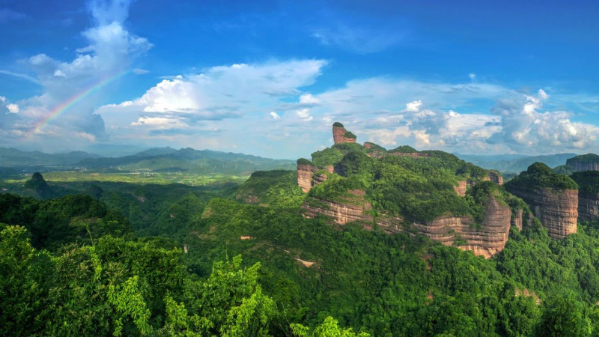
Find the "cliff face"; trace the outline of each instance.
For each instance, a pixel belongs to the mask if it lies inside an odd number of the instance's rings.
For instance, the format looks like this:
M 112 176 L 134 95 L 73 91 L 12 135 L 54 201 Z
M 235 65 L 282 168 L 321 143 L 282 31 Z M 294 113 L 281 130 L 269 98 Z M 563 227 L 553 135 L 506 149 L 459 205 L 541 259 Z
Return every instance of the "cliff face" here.
M 412 227 L 418 234 L 423 235 L 449 246 L 461 239 L 464 242 L 458 242 L 460 249 L 473 251 L 475 255 L 479 255 L 488 258 L 496 254 L 502 250 L 507 242 L 511 220 L 511 212 L 509 207 L 500 204 L 492 197 L 487 206 L 483 223 L 479 228 L 475 227 L 473 220 L 469 217 L 462 217 L 444 216 L 427 223 L 413 223 Z M 305 211 L 305 216 L 310 218 L 322 214 L 331 217 L 334 222 L 341 225 L 357 221 L 364 223 L 376 223 L 381 229 L 390 234 L 403 231 L 402 218 L 383 216 L 379 217 L 375 220 L 371 215 L 365 213 L 372 208 L 370 203 L 361 198 L 362 202 L 349 204 L 331 202 L 319 199 L 318 206 L 312 206 L 305 202 L 302 207 Z M 363 191 L 353 193 L 360 193 L 363 197 Z M 366 225 L 367 230 L 372 227 Z
M 483 223 L 479 228 L 474 227 L 473 220 L 469 217 L 455 217 L 447 216 L 438 218 L 429 223 L 423 224 L 414 223 L 413 225 L 419 233 L 448 246 L 453 245 L 458 240 L 464 240 L 457 245 L 459 249 L 473 251 L 474 254 L 489 258 L 503 250 L 508 239 L 511 220 L 511 212 L 508 206 L 502 205 L 493 198 L 491 198 L 486 208 Z
M 492 171 L 490 171 L 488 175 L 488 176 L 490 180 L 491 181 L 499 185 L 502 185 L 503 183 L 503 179 L 502 175 L 496 172 Z
M 568 163 L 570 164 L 569 165 L 573 167 L 574 171 L 578 172 L 585 171 L 599 171 L 599 163 L 593 162 L 588 162 L 572 161 Z
M 599 194 L 584 193 L 580 192 L 578 196 L 578 209 L 579 217 L 581 221 L 599 221 Z
M 351 143 L 356 143 L 356 138 L 354 137 L 346 137 L 347 130 L 344 127 L 340 126 L 333 126 L 333 132 L 334 144 Z
M 312 179 L 314 175 L 314 172 L 318 171 L 318 168 L 316 166 L 307 164 L 298 164 L 297 169 L 298 184 L 302 189 L 304 193 L 309 192 L 312 186 Z
M 362 221 L 372 223 L 374 218 L 364 212 L 371 210 L 372 208 L 371 204 L 364 199 L 365 192 L 361 190 L 351 190 L 350 193 L 357 197 L 357 200 L 351 203 L 337 203 L 324 200 L 318 200 L 318 205 L 310 205 L 310 203 L 306 202 L 302 205 L 302 209 L 305 211 L 304 216 L 311 218 L 321 214 L 331 217 L 334 222 L 340 225 L 344 225 L 351 222 Z
M 548 188 L 543 188 L 536 191 L 513 189 L 510 192 L 524 200 L 529 206 L 535 215 L 547 229 L 550 236 L 556 239 L 560 239 L 566 236 L 577 232 L 577 227 L 578 209 L 579 203 L 577 190 L 556 190 Z

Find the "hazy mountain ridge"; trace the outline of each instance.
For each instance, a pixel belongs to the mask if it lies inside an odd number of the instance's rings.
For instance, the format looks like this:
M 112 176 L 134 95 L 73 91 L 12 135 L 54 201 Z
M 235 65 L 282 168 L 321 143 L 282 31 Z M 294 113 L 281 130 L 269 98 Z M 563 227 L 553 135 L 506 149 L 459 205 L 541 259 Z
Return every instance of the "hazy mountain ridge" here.
M 574 153 L 565 153 L 548 155 L 534 156 L 521 155 L 517 154 L 511 155 L 465 155 L 456 153 L 455 155 L 464 160 L 486 169 L 494 169 L 501 172 L 518 173 L 526 170 L 531 165 L 536 162 L 540 162 L 545 164 L 550 167 L 556 167 L 566 164 L 566 161 L 571 158 L 578 155 Z
M 87 158 L 100 158 L 101 156 L 91 153 L 80 151 L 75 151 L 63 153 L 50 154 L 37 151 L 22 151 L 17 149 L 0 147 L 0 167 L 12 167 L 35 166 L 51 166 L 74 165 Z

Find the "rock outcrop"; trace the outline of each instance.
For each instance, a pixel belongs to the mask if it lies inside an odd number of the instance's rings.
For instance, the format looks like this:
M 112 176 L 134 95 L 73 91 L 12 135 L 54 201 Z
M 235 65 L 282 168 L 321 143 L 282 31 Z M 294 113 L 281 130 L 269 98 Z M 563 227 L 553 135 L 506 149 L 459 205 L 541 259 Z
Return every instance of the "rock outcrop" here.
M 483 223 L 478 228 L 470 217 L 456 217 L 448 216 L 440 217 L 430 222 L 423 224 L 414 223 L 413 226 L 417 232 L 443 244 L 448 246 L 457 244 L 458 248 L 471 251 L 475 254 L 489 258 L 503 250 L 508 239 L 511 220 L 511 212 L 509 206 L 500 204 L 495 198 L 491 198 L 486 208 Z
M 578 196 L 578 209 L 579 219 L 582 221 L 599 221 L 599 194 L 595 194 L 580 192 Z
M 302 188 L 303 192 L 305 193 L 309 192 L 312 186 L 312 180 L 314 173 L 318 171 L 318 167 L 311 164 L 298 162 L 297 168 L 297 172 L 298 186 Z
M 356 143 L 356 136 L 352 134 L 353 133 L 347 131 L 341 123 L 337 122 L 333 124 L 333 132 L 334 144 L 352 143 Z
M 483 224 L 478 227 L 470 217 L 443 216 L 426 223 L 413 223 L 412 227 L 417 234 L 424 235 L 447 246 L 456 245 L 463 250 L 471 250 L 474 254 L 489 258 L 503 250 L 508 239 L 511 217 L 511 212 L 508 206 L 501 204 L 492 197 L 486 208 Z M 311 218 L 320 214 L 328 216 L 337 224 L 342 225 L 352 222 L 361 222 L 367 229 L 371 229 L 374 222 L 380 228 L 389 234 L 398 233 L 405 229 L 401 218 L 386 216 L 382 216 L 375 219 L 366 212 L 372 209 L 372 205 L 363 199 L 364 191 L 350 191 L 355 195 L 359 196 L 358 202 L 346 203 L 337 203 L 318 199 L 316 203 L 305 202 L 302 206 L 305 216 Z
M 489 171 L 488 176 L 490 180 L 491 181 L 499 185 L 502 185 L 503 183 L 503 178 L 501 174 L 497 172 L 493 171 Z
M 352 222 L 356 222 L 358 221 L 372 223 L 374 218 L 364 212 L 371 210 L 372 208 L 371 204 L 364 199 L 365 192 L 361 190 L 350 190 L 349 193 L 356 197 L 351 202 L 343 203 L 316 199 L 316 203 L 305 202 L 302 206 L 305 217 L 312 218 L 320 214 L 328 216 L 337 224 L 342 225 Z
M 577 232 L 578 206 L 578 190 L 566 189 L 568 190 L 559 190 L 548 188 L 543 188 L 536 190 L 531 190 L 517 189 L 511 188 L 510 192 L 521 198 L 527 203 L 534 214 L 547 229 L 550 236 L 555 239 L 560 239 L 566 236 Z
M 568 165 L 572 167 L 573 171 L 577 172 L 588 171 L 599 171 L 599 162 L 589 162 L 573 160 L 576 158 L 572 158 L 574 159 L 568 161 Z
M 465 180 L 461 181 L 459 181 L 458 186 L 455 186 L 453 187 L 455 191 L 459 196 L 464 197 L 466 194 L 467 185 L 467 181 Z

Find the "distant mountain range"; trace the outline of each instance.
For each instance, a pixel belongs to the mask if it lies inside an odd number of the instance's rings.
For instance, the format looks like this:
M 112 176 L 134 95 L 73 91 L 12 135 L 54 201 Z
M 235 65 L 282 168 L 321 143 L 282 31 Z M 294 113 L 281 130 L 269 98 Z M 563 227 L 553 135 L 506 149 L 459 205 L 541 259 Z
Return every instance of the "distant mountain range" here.
M 184 172 L 198 174 L 223 174 L 248 175 L 257 170 L 290 169 L 295 169 L 295 161 L 270 159 L 256 156 L 207 150 L 197 150 L 190 148 L 186 148 L 178 150 L 168 147 L 145 150 L 136 154 L 120 157 L 103 157 L 85 152 L 74 152 L 54 154 L 48 154 L 36 151 L 28 152 L 10 148 L 0 148 L 0 167 L 13 168 L 42 167 L 48 169 L 67 169 L 78 168 L 90 170 L 118 171 Z
M 504 173 L 518 173 L 527 169 L 532 164 L 536 162 L 541 162 L 552 168 L 558 166 L 565 165 L 567 160 L 578 155 L 574 153 L 563 153 L 561 154 L 535 156 L 531 156 L 515 154 L 501 155 L 469 155 L 455 154 L 460 158 L 466 161 L 487 169 L 494 169 Z
M 39 166 L 68 166 L 75 165 L 84 159 L 93 158 L 99 158 L 100 156 L 95 154 L 79 151 L 69 152 L 65 153 L 49 154 L 37 151 L 28 152 L 19 150 L 12 148 L 8 148 L 0 147 L 0 167 L 16 167 Z

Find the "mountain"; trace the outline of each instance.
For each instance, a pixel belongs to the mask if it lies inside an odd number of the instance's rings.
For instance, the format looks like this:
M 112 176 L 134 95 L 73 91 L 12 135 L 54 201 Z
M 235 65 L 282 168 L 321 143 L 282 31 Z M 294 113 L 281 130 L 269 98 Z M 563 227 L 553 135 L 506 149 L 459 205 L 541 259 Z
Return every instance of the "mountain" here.
M 504 173 L 518 173 L 526 170 L 531 165 L 536 162 L 540 162 L 545 164 L 550 167 L 554 167 L 564 165 L 568 159 L 577 156 L 577 154 L 571 153 L 563 153 L 561 154 L 557 154 L 536 156 L 516 155 L 469 155 L 455 154 L 460 158 L 464 160 L 486 169 L 494 169 Z
M 28 152 L 12 148 L 8 148 L 0 147 L 0 167 L 15 167 L 38 166 L 67 166 L 74 165 L 85 159 L 92 158 L 100 158 L 100 156 L 95 154 L 80 151 L 76 151 L 64 153 L 49 154 L 37 151 Z
M 167 147 L 147 150 L 130 156 L 111 158 L 87 158 L 77 164 L 88 169 L 97 170 L 139 171 L 139 170 L 159 172 L 183 172 L 199 174 L 224 174 L 247 175 L 259 170 L 290 169 L 294 168 L 294 162 L 290 160 L 278 160 L 243 154 L 185 148 L 178 150 Z

